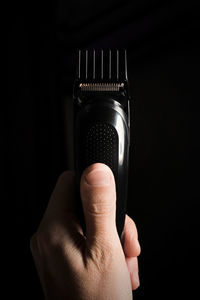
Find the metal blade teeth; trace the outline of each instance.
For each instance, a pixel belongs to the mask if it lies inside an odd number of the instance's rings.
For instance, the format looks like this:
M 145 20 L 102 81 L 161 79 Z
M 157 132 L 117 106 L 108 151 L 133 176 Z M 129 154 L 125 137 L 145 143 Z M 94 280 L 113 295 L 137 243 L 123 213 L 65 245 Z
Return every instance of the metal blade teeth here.
M 79 86 L 80 87 L 82 91 L 119 91 L 120 88 L 124 87 L 124 83 L 80 83 Z

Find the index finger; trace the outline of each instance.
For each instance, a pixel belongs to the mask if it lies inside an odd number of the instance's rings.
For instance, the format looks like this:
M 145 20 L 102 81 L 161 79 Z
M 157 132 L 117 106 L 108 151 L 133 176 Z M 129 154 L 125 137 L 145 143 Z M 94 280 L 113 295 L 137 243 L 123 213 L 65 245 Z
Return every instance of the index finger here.
M 65 216 L 67 215 L 65 214 L 70 212 L 75 213 L 76 209 L 75 192 L 75 172 L 73 171 L 64 171 L 59 177 L 50 198 L 44 217 L 49 218 L 57 216 L 58 217 Z

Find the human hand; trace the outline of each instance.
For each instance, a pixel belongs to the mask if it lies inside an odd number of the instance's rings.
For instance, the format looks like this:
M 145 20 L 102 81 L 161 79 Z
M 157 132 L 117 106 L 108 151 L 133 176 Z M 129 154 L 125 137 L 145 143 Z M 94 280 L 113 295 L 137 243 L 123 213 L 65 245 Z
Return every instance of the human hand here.
M 115 222 L 116 208 L 116 199 L 115 182 L 113 174 L 109 167 L 100 163 L 95 163 L 84 170 L 81 178 L 80 189 L 86 225 L 86 235 L 85 237 L 76 214 L 75 203 L 75 173 L 71 171 L 64 172 L 59 178 L 51 197 L 46 211 L 38 229 L 31 239 L 31 250 L 46 300 L 64 300 L 68 299 L 73 300 L 91 300 L 95 299 L 102 300 L 127 300 L 132 299 L 132 291 L 139 286 L 138 267 L 137 257 L 140 253 L 140 246 L 138 240 L 137 230 L 135 224 L 131 218 L 126 215 L 124 230 L 122 234 L 123 249 L 118 235 Z M 93 181 L 94 185 L 88 183 Z

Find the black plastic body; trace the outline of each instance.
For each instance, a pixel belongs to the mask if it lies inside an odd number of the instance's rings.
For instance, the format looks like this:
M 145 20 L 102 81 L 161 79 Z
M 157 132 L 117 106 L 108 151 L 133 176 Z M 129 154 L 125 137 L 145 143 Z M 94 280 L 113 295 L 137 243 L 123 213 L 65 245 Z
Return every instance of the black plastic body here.
M 125 219 L 127 198 L 128 180 L 129 152 L 130 139 L 129 116 L 129 100 L 126 101 L 126 113 L 123 106 L 114 97 L 104 94 L 105 95 L 98 94 L 100 95 L 94 95 L 82 103 L 76 98 L 74 102 L 74 150 L 75 160 L 76 182 L 76 195 L 78 203 L 79 216 L 84 233 L 86 229 L 80 195 L 80 181 L 82 173 L 86 167 L 96 162 L 104 163 L 110 167 L 114 175 L 116 186 L 116 224 L 118 233 L 120 238 L 124 227 L 124 223 Z

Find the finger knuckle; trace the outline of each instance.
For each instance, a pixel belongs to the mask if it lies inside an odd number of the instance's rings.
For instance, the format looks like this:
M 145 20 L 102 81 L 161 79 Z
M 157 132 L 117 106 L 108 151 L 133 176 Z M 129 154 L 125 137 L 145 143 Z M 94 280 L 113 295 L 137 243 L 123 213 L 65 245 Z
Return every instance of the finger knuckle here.
M 51 230 L 45 229 L 47 230 L 40 229 L 42 230 L 38 230 L 38 231 L 31 239 L 31 247 L 33 250 L 37 248 L 37 250 L 41 253 L 47 253 L 54 249 L 58 248 L 60 246 L 59 244 L 59 240 L 55 233 Z
M 132 242 L 134 245 L 134 250 L 135 256 L 134 254 L 135 257 L 140 255 L 141 251 L 140 243 L 139 243 L 138 239 L 133 236 L 132 237 Z
M 40 243 L 43 247 L 45 247 L 50 249 L 54 248 L 57 248 L 59 245 L 59 235 L 55 229 L 55 228 L 51 229 L 48 229 L 43 232 L 42 231 L 39 237 Z
M 141 253 L 141 248 L 139 243 L 138 241 L 138 245 L 136 251 L 136 256 L 139 256 Z
M 95 203 L 90 203 L 90 205 L 88 205 L 88 213 L 93 215 L 96 216 L 100 216 L 104 217 L 105 216 L 110 216 L 108 215 L 112 214 L 114 207 L 113 209 L 113 205 L 99 202 L 98 201 Z

